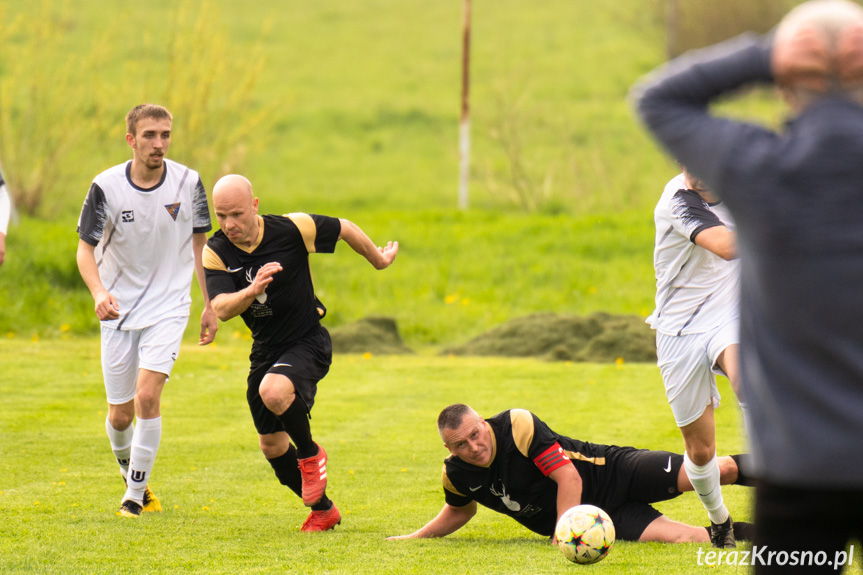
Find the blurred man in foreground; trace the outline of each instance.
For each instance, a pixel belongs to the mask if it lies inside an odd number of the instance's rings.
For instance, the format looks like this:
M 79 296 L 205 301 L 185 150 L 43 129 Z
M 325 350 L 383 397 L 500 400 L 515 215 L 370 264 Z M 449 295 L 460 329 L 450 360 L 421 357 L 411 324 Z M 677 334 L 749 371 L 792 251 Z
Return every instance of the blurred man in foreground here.
M 863 7 L 846 0 L 815 0 L 796 7 L 782 21 L 771 37 L 744 36 L 677 60 L 645 81 L 637 91 L 638 113 L 658 140 L 726 202 L 736 222 L 741 263 L 741 386 L 748 408 L 754 470 L 761 481 L 756 490 L 756 544 L 777 552 L 823 552 L 832 557 L 863 529 L 863 340 L 863 231 Z M 757 125 L 710 116 L 708 105 L 725 95 L 764 82 L 774 82 L 796 116 L 780 134 Z M 755 573 L 786 572 L 794 567 L 758 564 Z M 797 565 L 806 572 L 832 572 L 832 565 Z

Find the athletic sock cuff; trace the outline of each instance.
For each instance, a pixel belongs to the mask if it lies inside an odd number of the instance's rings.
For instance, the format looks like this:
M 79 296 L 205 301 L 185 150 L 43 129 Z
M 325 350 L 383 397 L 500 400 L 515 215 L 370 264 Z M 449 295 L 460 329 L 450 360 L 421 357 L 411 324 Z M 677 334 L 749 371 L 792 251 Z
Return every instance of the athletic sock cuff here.
M 703 476 L 712 471 L 714 464 L 718 469 L 718 463 L 715 453 L 712 459 L 703 465 L 697 465 L 690 459 L 687 453 L 684 453 L 684 466 L 691 481 L 693 475 Z
M 156 429 L 161 427 L 161 416 L 150 419 L 144 419 L 138 418 L 136 422 L 136 426 L 144 430 L 152 429 Z

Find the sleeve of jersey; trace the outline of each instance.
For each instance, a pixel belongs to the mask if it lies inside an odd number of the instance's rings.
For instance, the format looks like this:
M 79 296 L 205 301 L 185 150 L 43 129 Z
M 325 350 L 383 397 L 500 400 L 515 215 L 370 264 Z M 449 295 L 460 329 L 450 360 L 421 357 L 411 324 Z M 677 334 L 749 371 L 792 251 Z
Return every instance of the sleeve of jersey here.
M 219 295 L 226 293 L 233 293 L 235 289 L 234 283 L 223 261 L 216 251 L 212 249 L 208 242 L 203 251 L 203 264 L 205 272 L 206 285 L 209 298 L 212 299 Z
M 555 470 L 571 462 L 557 441 L 557 437 L 545 423 L 533 414 L 524 410 L 513 410 L 513 412 L 525 412 L 513 417 L 513 433 L 516 440 L 520 434 L 517 428 L 529 425 L 533 429 L 529 447 L 527 448 L 528 456 L 542 473 L 547 476 Z
M 340 219 L 326 216 L 311 214 L 317 230 L 315 241 L 315 250 L 319 253 L 334 253 L 341 231 L 341 224 Z
M 83 241 L 95 247 L 102 238 L 107 218 L 107 209 L 104 192 L 95 182 L 93 182 L 85 199 L 79 219 L 77 229 L 78 236 Z
M 447 475 L 446 464 L 444 464 L 442 471 L 442 483 L 444 488 L 445 502 L 449 505 L 456 507 L 462 507 L 468 504 L 473 500 L 459 492 Z
M 696 235 L 708 228 L 725 225 L 711 209 L 696 191 L 681 189 L 671 198 L 671 213 L 673 217 L 673 225 L 677 231 L 694 242 Z
M 199 177 L 195 186 L 193 194 L 193 233 L 205 233 L 211 231 L 212 227 L 206 191 Z

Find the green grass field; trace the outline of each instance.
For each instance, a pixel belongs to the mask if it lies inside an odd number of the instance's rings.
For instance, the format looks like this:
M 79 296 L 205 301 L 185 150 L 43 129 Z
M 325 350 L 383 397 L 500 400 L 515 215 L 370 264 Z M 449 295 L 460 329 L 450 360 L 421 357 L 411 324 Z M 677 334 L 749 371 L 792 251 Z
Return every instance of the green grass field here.
M 112 574 L 187 573 L 567 573 L 576 568 L 603 573 L 738 573 L 746 568 L 697 566 L 698 545 L 616 544 L 607 560 L 593 567 L 574 567 L 542 539 L 509 520 L 482 510 L 466 528 L 443 540 L 387 542 L 386 536 L 411 532 L 436 514 L 443 503 L 439 472 L 445 452 L 433 424 L 441 407 L 467 401 L 487 416 L 511 407 L 529 408 L 560 432 L 591 441 L 679 451 L 683 448 L 654 365 L 625 363 L 621 366 L 436 356 L 437 349 L 461 343 L 509 319 L 540 311 L 582 315 L 599 311 L 647 316 L 654 300 L 652 206 L 675 168 L 637 125 L 625 97 L 633 82 L 664 60 L 662 0 L 473 1 L 471 209 L 456 210 L 461 3 L 402 0 L 237 3 L 226 0 L 157 0 L 147 3 L 0 0 L 0 163 L 11 188 L 28 183 L 45 196 L 32 218 L 25 215 L 9 229 L 7 260 L 0 271 L 0 573 Z M 222 326 L 216 345 L 202 349 L 187 344 L 163 397 L 164 434 L 152 484 L 166 510 L 133 523 L 114 516 L 123 489 L 104 434 L 105 406 L 92 301 L 75 267 L 76 220 L 90 181 L 101 170 L 131 157 L 123 138 L 123 114 L 141 101 L 165 103 L 176 113 L 171 157 L 200 170 L 210 191 L 219 172 L 239 170 L 252 180 L 265 212 L 305 211 L 352 219 L 378 243 L 397 239 L 402 247 L 395 265 L 379 274 L 346 247 L 312 258 L 316 289 L 330 311 L 325 322 L 331 329 L 368 315 L 393 316 L 416 357 L 338 356 L 319 393 L 312 429 L 330 453 L 330 493 L 343 512 L 343 524 L 330 534 L 299 534 L 307 510 L 275 478 L 259 451 L 245 402 L 246 330 L 237 319 Z M 743 450 L 734 396 L 723 381 L 724 407 L 717 412 L 719 453 Z M 724 112 L 777 124 L 785 113 L 770 95 L 759 94 L 723 105 Z M 707 520 L 698 500 L 690 494 L 658 506 L 673 518 L 699 525 Z M 735 518 L 750 519 L 751 493 L 734 486 L 724 491 Z M 193 287 L 193 319 L 200 311 L 200 297 Z M 185 339 L 194 340 L 195 318 Z
M 596 365 L 485 358 L 336 356 L 331 372 L 321 386 L 312 421 L 316 439 L 328 448 L 330 492 L 343 514 L 343 524 L 330 534 L 302 534 L 298 530 L 307 513 L 296 497 L 280 486 L 260 453 L 244 397 L 247 343 L 226 337 L 210 348 L 185 347 L 163 396 L 164 431 L 152 485 L 166 510 L 135 521 L 114 516 L 123 488 L 104 433 L 105 406 L 96 338 L 31 342 L 6 340 L 0 347 L 4 412 L 0 427 L 0 571 L 6 573 L 564 573 L 576 568 L 545 541 L 508 519 L 484 509 L 462 530 L 442 540 L 386 541 L 387 536 L 412 532 L 436 514 L 443 504 L 439 468 L 446 453 L 434 427 L 438 411 L 451 402 L 468 402 L 487 416 L 515 406 L 532 410 L 558 431 L 591 441 L 679 451 L 682 445 L 666 402 L 657 368 L 650 364 Z M 694 573 L 708 567 L 696 567 L 698 545 L 617 544 L 607 559 L 589 569 L 604 573 Z M 742 450 L 738 409 L 724 380 L 721 389 L 726 401 L 717 413 L 719 453 L 728 454 Z M 672 518 L 696 524 L 707 521 L 700 504 L 691 493 L 658 506 Z M 750 519 L 750 492 L 735 485 L 724 490 L 729 507 L 738 519 Z M 715 572 L 745 572 L 724 565 Z

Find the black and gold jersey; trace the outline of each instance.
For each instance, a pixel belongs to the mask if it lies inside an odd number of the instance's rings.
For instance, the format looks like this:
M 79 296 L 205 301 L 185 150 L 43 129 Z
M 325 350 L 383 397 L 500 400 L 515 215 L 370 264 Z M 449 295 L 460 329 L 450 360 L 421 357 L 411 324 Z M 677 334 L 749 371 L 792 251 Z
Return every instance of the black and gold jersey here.
M 308 257 L 310 253 L 333 253 L 341 231 L 341 224 L 338 218 L 300 213 L 282 216 L 272 215 L 259 216 L 259 232 L 256 244 L 247 250 L 234 245 L 220 229 L 210 238 L 204 251 L 204 263 L 208 292 L 211 299 L 221 294 L 238 292 L 250 285 L 261 267 L 270 262 L 279 262 L 283 269 L 274 276 L 265 293 L 258 297 L 241 315 L 254 340 L 252 353 L 277 351 L 286 348 L 318 326 L 326 310 L 315 295 Z
M 595 492 L 604 486 L 606 446 L 579 441 L 555 433 L 541 420 L 527 410 L 511 409 L 485 420 L 491 432 L 494 444 L 492 458 L 488 467 L 480 467 L 467 463 L 452 455 L 445 460 L 442 479 L 447 504 L 460 507 L 474 501 L 493 510 L 509 516 L 536 533 L 549 536 L 553 533 L 557 518 L 557 484 L 547 476 L 561 465 L 571 464 L 576 467 L 583 480 L 582 502 L 590 502 L 600 494 Z

